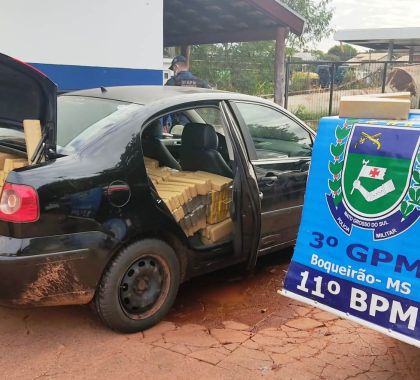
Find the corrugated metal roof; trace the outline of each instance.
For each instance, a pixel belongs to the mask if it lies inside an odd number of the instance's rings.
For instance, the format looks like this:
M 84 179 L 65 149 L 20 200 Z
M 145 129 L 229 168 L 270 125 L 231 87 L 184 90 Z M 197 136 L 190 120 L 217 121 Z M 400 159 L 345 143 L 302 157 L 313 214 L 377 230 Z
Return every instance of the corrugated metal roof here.
M 290 31 L 298 35 L 303 33 L 305 20 L 295 12 L 278 0 L 164 0 L 164 46 L 190 45 L 208 43 L 252 41 L 275 39 L 277 27 L 289 27 Z
M 339 30 L 335 33 L 334 38 L 335 40 L 369 48 L 378 50 L 381 49 L 387 49 L 390 43 L 393 43 L 393 50 L 408 50 L 412 47 L 415 51 L 420 52 L 420 27 L 408 27 L 406 28 L 385 28 L 363 29 L 357 29 Z

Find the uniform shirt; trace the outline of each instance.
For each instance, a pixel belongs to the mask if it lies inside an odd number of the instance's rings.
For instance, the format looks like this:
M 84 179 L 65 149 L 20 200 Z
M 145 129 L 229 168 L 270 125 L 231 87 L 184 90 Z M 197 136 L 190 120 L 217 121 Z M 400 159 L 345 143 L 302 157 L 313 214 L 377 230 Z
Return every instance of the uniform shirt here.
M 210 88 L 207 82 L 198 78 L 188 71 L 181 71 L 176 75 L 169 79 L 166 83 L 167 86 L 180 86 L 193 87 Z

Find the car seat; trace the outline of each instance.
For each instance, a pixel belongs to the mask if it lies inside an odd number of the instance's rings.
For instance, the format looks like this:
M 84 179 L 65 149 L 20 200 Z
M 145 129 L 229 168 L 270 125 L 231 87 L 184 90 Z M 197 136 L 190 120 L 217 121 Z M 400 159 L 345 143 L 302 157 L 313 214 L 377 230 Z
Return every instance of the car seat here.
M 160 138 L 162 134 L 162 128 L 159 120 L 152 123 L 147 127 L 142 136 L 142 147 L 144 156 L 157 160 L 161 166 L 166 166 L 174 169 L 181 170 L 181 165 L 177 162 L 168 149 L 163 143 Z
M 189 123 L 184 126 L 182 137 L 182 141 L 180 155 L 180 161 L 182 169 L 186 171 L 195 171 L 199 170 L 208 172 L 231 178 L 233 177 L 232 171 L 223 158 L 217 149 L 218 147 L 218 137 L 214 128 L 212 125 L 199 123 Z

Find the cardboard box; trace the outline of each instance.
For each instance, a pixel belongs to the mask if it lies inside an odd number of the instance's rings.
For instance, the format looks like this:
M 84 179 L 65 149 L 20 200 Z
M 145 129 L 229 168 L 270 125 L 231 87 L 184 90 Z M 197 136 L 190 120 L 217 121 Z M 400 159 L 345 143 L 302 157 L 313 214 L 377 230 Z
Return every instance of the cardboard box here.
M 42 137 L 41 126 L 40 120 L 23 120 L 23 124 L 25 139 L 27 154 L 27 158 L 28 156 L 27 162 L 29 165 L 33 163 L 31 160 L 40 141 Z
M 371 94 L 361 95 L 364 96 L 380 98 L 402 99 L 411 100 L 411 96 L 410 92 L 395 92 L 391 93 L 387 93 Z
M 0 152 L 0 168 L 3 170 L 6 159 L 10 159 L 14 160 L 15 159 L 19 159 L 19 158 L 12 154 L 11 154 Z M 25 161 L 24 158 L 23 160 Z
M 339 110 L 339 118 L 368 118 L 394 120 L 407 120 L 410 109 L 410 100 L 402 98 L 395 98 L 368 96 L 345 96 L 341 98 Z
M 23 167 L 28 166 L 27 160 L 25 159 L 14 159 L 6 158 L 4 162 L 4 167 L 3 169 L 5 177 L 7 174 L 15 169 Z

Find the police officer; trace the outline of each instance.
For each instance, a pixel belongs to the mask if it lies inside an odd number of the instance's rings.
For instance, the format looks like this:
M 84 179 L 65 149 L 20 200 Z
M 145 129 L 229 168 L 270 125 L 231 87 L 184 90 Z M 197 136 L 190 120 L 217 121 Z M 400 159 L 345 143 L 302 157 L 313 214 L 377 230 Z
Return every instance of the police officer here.
M 188 69 L 187 59 L 184 56 L 180 55 L 173 58 L 172 63 L 169 69 L 173 71 L 175 75 L 169 79 L 166 83 L 167 86 L 180 86 L 193 87 L 210 88 L 209 84 L 205 81 L 193 75 Z

